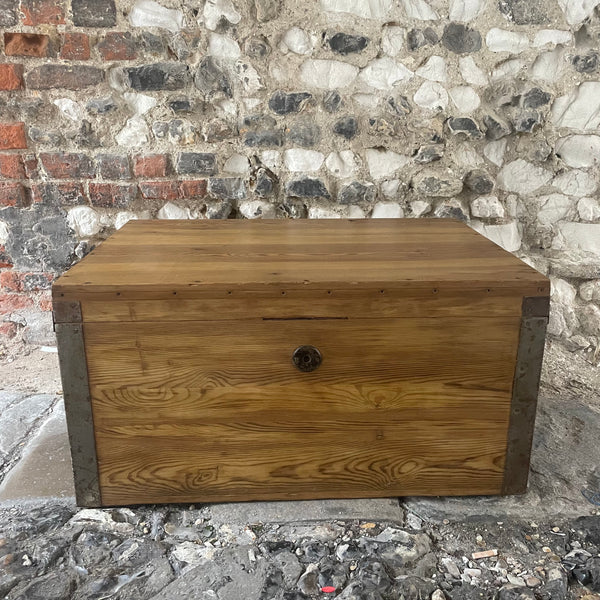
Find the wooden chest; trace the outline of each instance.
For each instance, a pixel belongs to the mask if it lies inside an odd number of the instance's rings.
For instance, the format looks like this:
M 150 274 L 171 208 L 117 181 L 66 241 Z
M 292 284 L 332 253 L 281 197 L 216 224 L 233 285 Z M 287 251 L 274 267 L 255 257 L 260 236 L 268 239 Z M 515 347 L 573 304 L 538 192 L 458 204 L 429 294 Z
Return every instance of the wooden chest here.
M 525 492 L 549 301 L 549 282 L 544 276 L 460 222 L 434 219 L 394 220 L 131 221 L 53 284 L 53 302 L 78 501 L 83 507 L 147 503 L 435 495 L 511 494 Z

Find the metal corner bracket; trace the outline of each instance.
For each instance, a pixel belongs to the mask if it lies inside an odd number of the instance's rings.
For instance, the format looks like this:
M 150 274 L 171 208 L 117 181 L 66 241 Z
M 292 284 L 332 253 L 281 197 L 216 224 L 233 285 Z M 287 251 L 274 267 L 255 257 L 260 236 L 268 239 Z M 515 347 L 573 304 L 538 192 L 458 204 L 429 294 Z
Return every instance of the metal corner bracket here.
M 504 477 L 502 490 L 502 494 L 519 494 L 526 492 L 529 470 L 531 449 L 532 445 L 539 387 L 548 319 L 547 312 L 547 297 L 524 299 L 515 372 L 514 376 L 509 426 L 508 430 Z
M 82 316 L 81 305 L 79 301 L 72 301 L 54 300 L 52 304 L 52 311 L 54 330 L 56 331 L 57 324 L 64 323 L 82 323 Z
M 60 367 L 74 476 L 76 499 L 78 506 L 97 507 L 102 505 L 100 490 L 92 410 L 82 323 L 55 322 Z

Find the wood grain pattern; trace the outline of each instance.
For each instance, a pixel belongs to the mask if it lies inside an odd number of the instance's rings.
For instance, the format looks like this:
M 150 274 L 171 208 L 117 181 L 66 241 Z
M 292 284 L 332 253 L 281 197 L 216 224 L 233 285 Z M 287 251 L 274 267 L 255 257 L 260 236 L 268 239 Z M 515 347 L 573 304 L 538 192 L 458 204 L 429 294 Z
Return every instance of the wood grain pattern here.
M 493 318 L 447 318 L 441 328 L 437 319 L 406 319 L 177 322 L 88 323 L 84 324 L 103 502 L 110 504 L 154 502 L 281 498 L 365 497 L 412 494 L 489 494 L 501 491 L 514 363 L 521 319 L 514 317 Z M 321 350 L 324 363 L 313 373 L 302 373 L 291 364 L 291 352 L 300 344 L 313 344 Z
M 138 299 L 105 294 L 83 301 L 82 309 L 86 322 L 174 321 L 271 319 L 370 318 L 419 318 L 520 316 L 522 306 L 522 298 L 511 290 L 491 288 L 473 289 L 467 294 L 456 291 L 436 288 L 427 293 L 422 290 L 389 290 L 373 289 L 351 290 L 323 290 L 319 292 L 307 290 L 289 290 L 283 295 L 278 291 L 272 293 L 251 291 L 231 293 L 224 292 L 217 297 L 189 297 L 179 294 L 167 299 Z
M 473 287 L 505 288 L 528 295 L 548 294 L 548 281 L 533 269 L 460 222 L 434 219 L 331 220 L 319 221 L 296 220 L 154 221 L 131 221 L 56 281 L 53 287 L 54 297 L 82 299 L 85 295 L 116 292 L 147 298 L 146 294 L 203 293 L 218 291 L 276 287 L 283 290 L 309 288 L 355 289 L 385 287 L 389 289 L 429 289 L 437 286 L 463 290 Z
M 502 492 L 523 297 L 535 298 L 535 318 L 544 317 L 550 282 L 538 272 L 460 222 L 434 219 L 319 220 L 132 221 L 104 242 L 53 284 L 53 300 L 81 305 L 102 504 L 109 505 L 141 503 L 268 499 L 367 497 L 403 495 L 493 494 Z M 300 372 L 290 360 L 295 347 L 314 344 L 324 359 L 315 372 Z

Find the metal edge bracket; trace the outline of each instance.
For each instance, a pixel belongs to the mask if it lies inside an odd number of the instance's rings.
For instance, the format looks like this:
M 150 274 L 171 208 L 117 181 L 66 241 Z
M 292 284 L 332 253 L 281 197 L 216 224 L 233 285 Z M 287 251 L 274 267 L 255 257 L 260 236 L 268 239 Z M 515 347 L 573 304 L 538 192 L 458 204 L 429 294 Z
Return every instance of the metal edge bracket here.
M 82 323 L 56 323 L 55 325 L 68 431 L 70 443 L 75 485 L 76 501 L 79 506 L 92 507 L 101 507 L 101 499 L 93 419 Z
M 52 306 L 52 312 L 54 329 L 56 332 L 56 325 L 60 323 L 82 323 L 82 314 L 80 301 L 68 301 L 54 300 Z
M 516 365 L 513 386 L 504 475 L 502 490 L 502 494 L 516 494 L 525 493 L 527 486 L 539 387 L 548 319 L 547 312 L 540 316 L 531 316 L 531 312 L 543 311 L 547 303 L 541 303 L 548 298 L 524 298 Z M 529 311 L 524 310 L 526 306 L 530 307 Z
M 522 317 L 548 317 L 550 308 L 550 296 L 540 296 L 538 297 L 527 297 L 523 298 L 522 307 Z

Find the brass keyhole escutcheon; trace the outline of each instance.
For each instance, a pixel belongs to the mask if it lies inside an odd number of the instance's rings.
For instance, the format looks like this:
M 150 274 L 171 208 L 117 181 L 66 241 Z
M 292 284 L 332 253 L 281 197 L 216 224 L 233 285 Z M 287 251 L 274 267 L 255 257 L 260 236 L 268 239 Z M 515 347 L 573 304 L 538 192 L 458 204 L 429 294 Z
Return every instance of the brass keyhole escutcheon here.
M 292 356 L 292 360 L 295 366 L 300 370 L 304 372 L 309 372 L 313 371 L 319 367 L 322 361 L 322 355 L 316 347 L 309 345 L 304 345 L 295 349 Z

